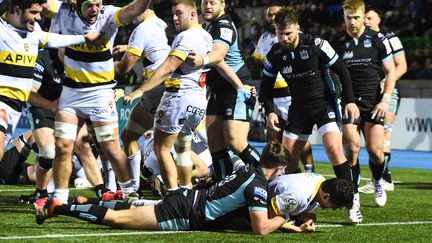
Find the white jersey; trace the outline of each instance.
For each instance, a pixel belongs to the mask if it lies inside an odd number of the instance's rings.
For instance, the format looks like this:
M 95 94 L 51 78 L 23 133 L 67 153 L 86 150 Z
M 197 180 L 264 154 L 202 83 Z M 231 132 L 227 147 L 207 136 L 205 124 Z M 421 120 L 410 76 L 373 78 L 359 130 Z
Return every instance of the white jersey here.
M 98 32 L 102 33 L 101 44 L 97 45 L 90 45 L 85 44 L 68 46 L 65 50 L 64 62 L 65 66 L 65 76 L 64 85 L 71 88 L 75 88 L 78 90 L 85 90 L 107 88 L 111 88 L 115 86 L 114 75 L 114 64 L 112 54 L 113 44 L 118 28 L 121 24 L 118 18 L 120 8 L 109 5 L 107 6 L 102 6 L 95 24 L 90 25 L 80 18 L 76 12 L 71 12 L 68 4 L 62 4 L 58 12 L 52 20 L 50 30 L 50 32 L 69 34 L 84 34 L 87 32 Z
M 313 200 L 318 191 L 321 184 L 325 179 L 323 176 L 313 173 L 299 173 L 295 174 L 283 175 L 278 177 L 269 183 L 269 193 L 271 197 L 271 205 L 276 213 L 279 215 L 284 215 L 287 220 L 292 216 L 295 216 L 300 214 L 314 211 L 319 205 L 319 203 Z
M 153 134 L 141 145 L 140 149 L 141 155 L 144 162 L 143 164 L 154 176 L 160 175 L 159 167 L 156 156 L 153 150 L 154 140 Z M 201 141 L 200 137 L 206 133 L 206 129 L 202 129 L 198 132 L 202 133 L 199 136 L 197 132 L 194 134 L 191 147 L 194 152 L 203 160 L 208 168 L 212 164 L 212 160 L 210 152 L 207 143 Z M 171 149 L 171 153 L 174 159 L 176 159 L 176 153 L 174 147 Z
M 84 36 L 68 36 L 64 37 L 54 34 L 50 34 L 41 30 L 40 26 L 36 22 L 33 32 L 17 29 L 10 25 L 5 18 L 0 18 L 0 97 L 4 97 L 9 100 L 17 104 L 14 110 L 21 111 L 23 103 L 28 100 L 32 86 L 34 69 L 36 62 L 39 48 L 46 46 L 51 47 L 61 47 L 71 44 L 77 44 L 85 41 Z M 65 45 L 61 43 L 66 43 Z
M 252 54 L 254 58 L 261 61 L 263 63 L 265 59 L 267 54 L 270 50 L 273 45 L 278 42 L 277 36 L 272 36 L 271 32 L 265 31 L 260 37 L 256 46 L 254 53 Z M 281 72 L 278 72 L 274 86 L 274 88 L 284 88 L 288 86 L 288 85 L 280 73 Z
M 205 84 L 205 76 L 209 69 L 207 66 L 193 67 L 185 62 L 183 62 L 179 68 L 175 70 L 171 77 L 165 81 L 166 92 L 177 93 L 181 95 L 193 92 L 206 93 Z M 201 25 L 196 25 L 189 29 L 181 32 L 177 35 L 172 44 L 172 47 L 169 55 L 175 56 L 185 61 L 190 51 L 193 50 L 203 56 L 212 51 L 212 38 L 210 34 L 203 29 Z
M 165 33 L 165 29 L 167 28 L 167 24 L 153 13 L 152 13 L 141 23 L 135 28 L 131 35 L 129 39 L 127 52 L 131 53 L 139 57 L 143 60 L 143 66 L 144 70 L 143 75 L 144 80 L 148 79 L 153 71 L 157 69 L 160 65 L 166 58 L 170 50 L 170 46 L 168 44 L 168 40 Z

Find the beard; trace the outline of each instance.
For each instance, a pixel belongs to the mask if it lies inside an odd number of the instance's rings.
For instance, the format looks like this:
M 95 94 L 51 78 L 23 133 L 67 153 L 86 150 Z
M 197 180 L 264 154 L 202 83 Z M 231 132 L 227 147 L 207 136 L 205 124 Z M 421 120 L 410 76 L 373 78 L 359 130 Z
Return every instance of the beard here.
M 276 35 L 275 27 L 274 24 L 271 24 L 267 22 L 264 27 L 265 29 L 266 30 L 270 33 L 274 35 Z

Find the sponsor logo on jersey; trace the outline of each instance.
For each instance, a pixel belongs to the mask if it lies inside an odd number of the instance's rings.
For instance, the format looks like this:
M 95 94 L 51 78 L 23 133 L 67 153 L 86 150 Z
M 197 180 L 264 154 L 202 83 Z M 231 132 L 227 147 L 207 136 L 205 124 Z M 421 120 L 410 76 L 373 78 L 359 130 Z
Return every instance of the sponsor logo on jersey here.
M 186 111 L 189 113 L 195 114 L 200 116 L 203 117 L 206 111 L 206 109 L 202 109 L 197 107 L 191 106 L 193 105 L 189 105 L 186 107 Z
M 329 112 L 328 115 L 329 118 L 334 119 L 336 117 L 334 112 Z
M 29 47 L 28 43 L 25 43 L 24 46 L 25 51 L 28 52 L 29 51 Z
M 321 42 L 322 41 L 321 38 L 315 38 L 314 42 L 316 43 L 314 44 L 318 46 Z
M 372 43 L 370 39 L 365 39 L 364 42 L 364 46 L 365 48 L 369 48 L 372 47 Z
M 281 58 L 285 61 L 286 61 L 287 57 L 287 55 L 285 55 Z
M 285 66 L 281 71 L 282 74 L 289 74 L 293 72 L 292 66 Z
M 230 22 L 228 20 L 224 19 L 217 21 L 221 24 L 228 24 L 229 26 Z
M 309 55 L 307 50 L 304 50 L 300 51 L 300 56 L 302 60 L 306 60 L 309 59 Z
M 228 28 L 221 28 L 220 31 L 220 35 L 221 39 L 225 40 L 229 42 L 232 42 L 233 36 L 233 30 L 232 30 Z
M 346 51 L 343 56 L 343 59 L 349 59 L 353 58 L 353 51 Z
M 255 186 L 254 189 L 254 196 L 255 196 L 262 199 L 266 201 L 267 199 L 267 190 L 264 188 Z
M 233 111 L 231 110 L 233 109 L 230 108 L 226 109 L 226 114 L 227 116 L 231 116 Z

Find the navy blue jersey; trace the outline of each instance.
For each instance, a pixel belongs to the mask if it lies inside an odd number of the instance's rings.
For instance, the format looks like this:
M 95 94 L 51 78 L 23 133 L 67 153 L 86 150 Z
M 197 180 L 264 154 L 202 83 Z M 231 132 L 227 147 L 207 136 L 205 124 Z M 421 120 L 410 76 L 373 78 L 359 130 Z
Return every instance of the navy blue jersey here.
M 206 190 L 200 190 L 197 197 L 198 203 L 197 211 L 195 217 L 195 222 L 190 224 L 192 228 L 198 228 L 203 227 L 204 223 L 211 221 L 245 206 L 248 207 L 248 211 L 263 211 L 267 212 L 267 197 L 268 183 L 260 166 L 246 165 L 240 169 Z
M 345 64 L 348 68 L 350 72 L 353 84 L 354 95 L 357 97 L 375 97 L 379 95 L 380 91 L 380 82 L 382 79 L 382 63 L 383 63 L 393 57 L 391 48 L 388 39 L 382 34 L 373 30 L 366 28 L 363 34 L 358 39 L 352 38 L 347 34 L 338 40 L 335 44 L 335 49 L 342 58 Z
M 238 44 L 238 33 L 233 21 L 229 15 L 224 14 L 218 18 L 208 25 L 204 26 L 205 30 L 209 32 L 213 38 L 213 43 L 221 43 L 225 45 L 229 49 L 224 59 L 225 62 L 236 72 L 245 64 L 242 58 Z
M 328 98 L 332 96 L 328 85 L 323 77 L 323 71 L 327 68 L 332 66 L 339 58 L 337 54 L 326 40 L 307 34 L 299 33 L 299 45 L 292 51 L 287 51 L 278 43 L 274 44 L 264 61 L 263 77 L 274 79 L 279 71 L 289 85 L 292 98 L 292 105 L 300 104 L 298 105 L 311 106 L 318 105 L 322 103 L 327 103 Z
M 57 55 L 57 50 L 45 49 L 39 50 L 38 56 L 34 70 L 33 78 L 35 81 L 40 83 L 40 87 L 38 93 L 44 97 L 52 101 L 59 98 L 62 90 L 62 82 L 64 78 L 64 68 L 63 64 L 59 59 Z

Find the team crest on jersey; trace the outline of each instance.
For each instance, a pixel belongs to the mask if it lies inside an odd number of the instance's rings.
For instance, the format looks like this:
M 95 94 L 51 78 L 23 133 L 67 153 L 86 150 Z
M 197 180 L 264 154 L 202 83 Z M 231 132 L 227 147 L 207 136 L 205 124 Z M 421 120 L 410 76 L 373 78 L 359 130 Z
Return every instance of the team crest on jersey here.
M 157 114 L 158 118 L 162 118 L 164 115 L 164 111 L 160 110 L 159 110 Z
M 289 74 L 293 72 L 292 66 L 285 66 L 281 71 L 282 74 Z
M 372 44 L 370 39 L 365 39 L 364 42 L 364 46 L 365 48 L 369 48 L 372 47 Z
M 233 35 L 233 31 L 231 29 L 227 28 L 221 28 L 220 31 L 220 37 L 224 40 L 229 41 L 227 42 L 232 42 Z
M 322 41 L 321 38 L 315 38 L 314 42 L 316 43 L 314 44 L 318 46 L 321 42 Z
M 286 61 L 287 57 L 287 55 L 285 55 L 281 58 L 285 61 Z
M 29 51 L 29 47 L 28 43 L 25 43 L 24 46 L 25 51 L 28 52 Z
M 232 110 L 233 109 L 230 108 L 226 109 L 226 114 L 227 116 L 231 116 L 232 114 Z
M 346 51 L 343 56 L 343 59 L 349 59 L 353 58 L 353 51 Z
M 309 55 L 307 50 L 304 50 L 300 51 L 300 56 L 302 60 L 306 60 L 309 59 Z

